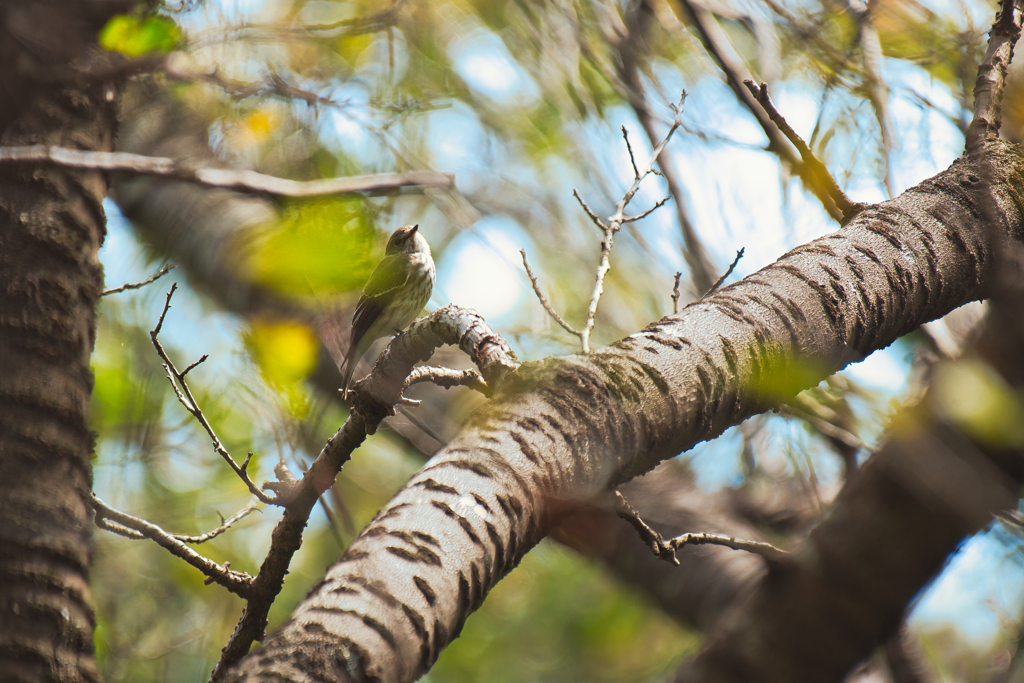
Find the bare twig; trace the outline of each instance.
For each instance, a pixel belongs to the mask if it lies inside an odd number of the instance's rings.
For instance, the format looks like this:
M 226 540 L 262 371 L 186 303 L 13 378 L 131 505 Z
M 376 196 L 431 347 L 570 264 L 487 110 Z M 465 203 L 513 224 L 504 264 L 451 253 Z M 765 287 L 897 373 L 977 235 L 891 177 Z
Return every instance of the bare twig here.
M 586 323 L 580 334 L 582 350 L 584 354 L 590 353 L 590 339 L 596 320 L 597 307 L 604 290 L 604 280 L 610 268 L 609 256 L 614 243 L 614 236 L 626 222 L 648 215 L 648 211 L 630 219 L 625 216 L 625 210 L 639 189 L 641 182 L 649 175 L 655 172 L 654 167 L 661 153 L 681 124 L 681 119 L 686 92 L 682 91 L 679 104 L 673 107 L 675 114 L 673 122 L 666 135 L 654 148 L 650 156 L 642 169 L 637 167 L 628 141 L 628 137 L 623 126 L 623 135 L 626 140 L 634 170 L 634 181 L 626 191 L 616 207 L 616 212 L 607 219 L 607 223 L 600 221 L 586 206 L 574 189 L 574 194 L 604 233 L 604 238 L 601 243 L 601 253 L 587 315 Z M 658 205 L 664 204 L 666 200 L 662 200 Z
M 616 514 L 631 525 L 637 531 L 641 538 L 658 558 L 678 566 L 679 562 L 672 547 L 664 541 L 661 535 L 646 524 L 637 510 L 632 507 L 620 492 L 614 490 L 613 497 Z
M 663 560 L 679 565 L 676 555 L 677 550 L 687 545 L 697 545 L 710 544 L 719 545 L 760 555 L 770 562 L 776 562 L 785 558 L 789 553 L 767 543 L 758 541 L 739 539 L 733 537 L 705 532 L 687 533 L 665 541 L 661 535 L 649 526 L 619 492 L 615 490 L 613 497 L 615 510 L 618 515 L 632 525 L 655 555 Z
M 673 287 L 671 296 L 672 304 L 672 314 L 678 314 L 678 304 L 680 297 L 680 291 L 679 286 L 680 284 L 681 272 L 675 272 Z
M 478 370 L 472 368 L 461 370 L 440 367 L 420 366 L 412 371 L 405 381 L 404 390 L 417 383 L 430 382 L 445 389 L 458 386 L 464 386 L 479 392 L 489 397 L 492 390 L 483 379 Z
M 582 338 L 582 333 L 574 328 L 557 313 L 541 291 L 537 278 L 534 274 L 528 262 L 525 249 L 521 249 L 520 252 L 522 256 L 524 266 L 531 282 L 535 293 L 542 306 L 552 319 L 568 332 L 578 337 Z
M 236 514 L 227 519 L 222 519 L 221 525 L 203 534 L 197 535 L 185 535 L 175 534 L 174 538 L 190 544 L 201 544 L 213 539 L 230 529 L 234 524 L 255 511 L 259 511 L 259 501 L 254 500 Z
M 607 227 L 598 215 L 592 210 L 590 208 L 578 193 L 576 189 L 573 189 L 573 195 L 577 200 L 581 206 L 595 224 L 603 231 L 607 230 Z
M 701 298 L 705 298 L 717 290 L 722 284 L 728 276 L 732 273 L 745 252 L 745 248 L 742 248 L 737 251 L 734 259 L 727 270 L 711 287 Z
M 669 195 L 656 203 L 649 209 L 631 217 L 627 217 L 623 219 L 622 223 L 627 223 L 637 221 L 649 215 L 666 203 L 673 196 Z M 658 172 L 652 169 L 652 173 Z
M 91 500 L 95 513 L 95 524 L 99 527 L 130 538 L 149 538 L 200 571 L 210 579 L 243 598 L 249 598 L 252 593 L 253 578 L 245 573 L 230 570 L 226 565 L 222 566 L 189 548 L 180 538 L 170 534 L 154 524 L 126 514 L 109 507 L 93 494 Z
M 177 264 L 172 263 L 166 265 L 160 269 L 157 273 L 145 280 L 137 283 L 128 283 L 115 288 L 105 290 L 101 292 L 101 296 L 106 296 L 128 290 L 138 289 L 155 281 L 177 266 Z
M 622 124 L 621 129 L 622 135 L 625 142 L 632 166 L 634 171 L 634 179 L 640 179 L 640 173 L 637 167 L 634 154 L 628 137 L 628 133 L 626 127 Z
M 968 129 L 966 146 L 969 152 L 986 141 L 998 138 L 1002 120 L 1002 104 L 1008 68 L 1012 59 L 1014 47 L 1021 34 L 1021 24 L 1017 17 L 1014 0 L 1002 0 L 1000 10 L 990 32 L 990 38 L 986 53 L 978 69 L 974 92 L 975 99 L 974 110 L 974 117 Z
M 185 374 L 208 357 L 205 356 L 182 372 L 178 371 L 161 344 L 158 337 L 171 303 L 171 299 L 177 287 L 176 281 L 167 293 L 164 306 L 156 326 L 150 333 L 152 342 L 163 362 L 168 379 L 178 400 L 185 408 L 201 425 L 210 437 L 215 451 L 220 455 L 258 500 L 266 504 L 283 505 L 278 499 L 267 496 L 251 479 L 246 470 L 250 457 L 246 458 L 244 465 L 240 466 L 231 456 L 221 442 L 198 404 L 185 380 Z
M 744 84 L 769 116 L 771 120 L 783 133 L 798 150 L 804 163 L 824 186 L 829 196 L 841 213 L 844 222 L 849 220 L 861 210 L 865 205 L 852 202 L 845 194 L 835 181 L 822 161 L 817 158 L 808 146 L 777 110 L 769 95 L 767 84 L 762 82 L 760 86 L 756 85 L 753 80 L 746 79 Z
M 122 153 L 94 152 L 40 145 L 15 147 L 0 147 L 0 163 L 20 163 L 51 164 L 63 167 L 125 172 L 173 178 L 215 187 L 222 187 L 289 197 L 307 197 L 329 195 L 373 195 L 393 192 L 407 187 L 452 188 L 454 180 L 453 174 L 424 171 L 343 177 L 309 181 L 299 181 L 275 177 L 248 170 L 212 168 L 191 168 L 171 158 Z
M 718 534 L 713 534 L 705 532 L 687 533 L 673 538 L 665 542 L 675 550 L 688 545 L 702 545 L 707 544 L 718 545 L 759 555 L 770 561 L 778 561 L 787 557 L 790 553 L 765 542 L 741 539 Z

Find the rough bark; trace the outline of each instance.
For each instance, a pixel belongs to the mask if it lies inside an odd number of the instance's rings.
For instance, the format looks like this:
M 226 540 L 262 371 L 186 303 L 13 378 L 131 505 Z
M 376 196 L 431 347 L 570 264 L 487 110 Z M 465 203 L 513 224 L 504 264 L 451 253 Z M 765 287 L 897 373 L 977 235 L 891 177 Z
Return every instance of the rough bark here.
M 107 184 L 101 173 L 9 166 L 0 171 L 0 615 L 0 672 L 10 680 L 96 681 L 97 675 L 92 639 L 95 619 L 89 600 L 88 573 L 91 560 L 90 494 L 92 438 L 87 426 L 87 412 L 93 381 L 89 365 L 95 334 L 94 309 L 102 288 L 102 270 L 96 255 L 105 234 L 104 198 Z M 0 69 L 4 104 L 0 109 L 0 145 L 46 144 L 109 152 L 114 137 L 116 90 L 108 84 L 81 86 L 59 80 L 73 60 L 85 59 L 97 30 L 111 13 L 125 8 L 124 3 L 6 3 L 0 10 Z
M 446 448 L 439 452 L 379 514 L 296 611 L 289 622 L 243 663 L 236 679 L 412 680 L 427 670 L 497 580 L 543 537 L 565 508 L 624 481 L 757 412 L 765 410 L 926 322 L 987 293 L 992 273 L 992 234 L 1020 241 L 1019 174 L 1024 158 L 1018 148 L 994 142 L 973 158 L 964 159 L 893 200 L 866 209 L 841 230 L 796 249 L 772 265 L 597 353 L 524 365 Z M 984 211 L 991 201 L 998 208 L 997 221 Z

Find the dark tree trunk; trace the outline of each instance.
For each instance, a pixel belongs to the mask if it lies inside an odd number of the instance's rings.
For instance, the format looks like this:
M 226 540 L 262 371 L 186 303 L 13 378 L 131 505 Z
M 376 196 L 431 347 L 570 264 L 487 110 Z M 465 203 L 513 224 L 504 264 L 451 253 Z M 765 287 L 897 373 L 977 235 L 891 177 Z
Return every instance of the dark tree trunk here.
M 107 184 L 102 174 L 52 168 L 7 166 L 0 171 L 0 615 L 0 673 L 9 680 L 91 681 L 98 679 L 93 644 L 94 615 L 87 581 L 91 558 L 90 493 L 93 438 L 86 424 L 93 380 L 89 362 L 95 339 L 95 309 L 102 287 L 102 269 L 96 256 L 105 234 L 104 198 Z M 0 12 L 0 29 L 1 145 L 46 144 L 93 150 L 111 150 L 114 135 L 116 90 L 108 84 L 76 85 L 61 82 L 73 60 L 84 60 L 99 29 L 118 3 L 7 3 Z

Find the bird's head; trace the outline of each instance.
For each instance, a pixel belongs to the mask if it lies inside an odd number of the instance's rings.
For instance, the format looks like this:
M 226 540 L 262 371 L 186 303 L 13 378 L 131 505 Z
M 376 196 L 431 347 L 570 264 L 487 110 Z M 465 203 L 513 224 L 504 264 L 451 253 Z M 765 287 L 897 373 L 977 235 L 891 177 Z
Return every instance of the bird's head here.
M 403 253 L 412 254 L 419 252 L 431 253 L 429 247 L 424 237 L 418 231 L 418 224 L 403 226 L 394 231 L 390 238 L 386 247 L 385 254 L 390 255 Z

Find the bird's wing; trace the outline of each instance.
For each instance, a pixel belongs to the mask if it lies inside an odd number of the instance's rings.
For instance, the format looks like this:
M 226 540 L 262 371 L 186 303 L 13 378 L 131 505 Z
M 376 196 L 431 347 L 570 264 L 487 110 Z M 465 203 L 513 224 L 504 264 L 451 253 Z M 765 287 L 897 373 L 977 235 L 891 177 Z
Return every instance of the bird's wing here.
M 401 257 L 396 255 L 384 258 L 370 276 L 353 315 L 351 345 L 355 347 L 386 308 L 390 306 L 396 293 L 406 284 L 411 273 Z

